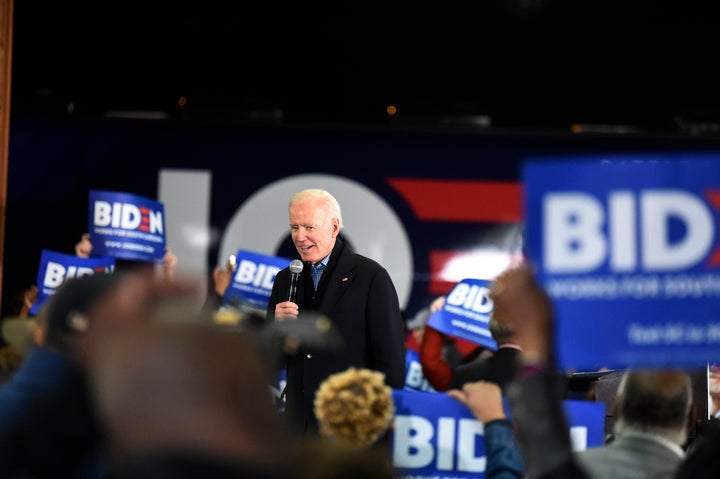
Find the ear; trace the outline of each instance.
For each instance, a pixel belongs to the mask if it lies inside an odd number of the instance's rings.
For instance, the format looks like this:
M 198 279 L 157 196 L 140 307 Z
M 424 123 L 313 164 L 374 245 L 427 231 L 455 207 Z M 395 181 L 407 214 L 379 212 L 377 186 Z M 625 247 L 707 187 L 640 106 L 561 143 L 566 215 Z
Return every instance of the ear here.
M 332 231 L 331 235 L 334 239 L 339 234 L 340 228 L 340 223 L 338 218 L 333 218 L 332 221 Z

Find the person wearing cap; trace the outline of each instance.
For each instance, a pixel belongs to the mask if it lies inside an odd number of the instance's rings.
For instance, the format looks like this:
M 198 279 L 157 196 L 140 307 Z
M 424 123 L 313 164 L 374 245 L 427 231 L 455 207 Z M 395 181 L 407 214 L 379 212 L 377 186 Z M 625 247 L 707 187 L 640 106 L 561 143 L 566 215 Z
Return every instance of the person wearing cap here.
M 63 477 L 85 479 L 100 477 L 101 469 L 97 453 L 102 436 L 94 415 L 87 389 L 85 373 L 75 350 L 75 340 L 88 328 L 87 313 L 97 300 L 115 284 L 116 274 L 97 274 L 67 280 L 41 308 L 35 320 L 43 331 L 39 344 L 29 349 L 19 369 L 0 389 L 0 477 Z

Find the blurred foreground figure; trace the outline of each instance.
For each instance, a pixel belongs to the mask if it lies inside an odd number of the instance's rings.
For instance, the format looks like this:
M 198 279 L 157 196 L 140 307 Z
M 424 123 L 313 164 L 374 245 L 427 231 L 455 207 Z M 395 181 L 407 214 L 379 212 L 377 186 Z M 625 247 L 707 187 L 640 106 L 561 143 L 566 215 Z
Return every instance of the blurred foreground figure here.
M 514 433 L 514 424 L 506 415 L 503 405 L 501 388 L 497 383 L 488 381 L 465 382 L 461 389 L 450 389 L 447 394 L 465 404 L 473 414 L 483 425 L 483 435 L 486 457 L 486 467 L 484 472 L 486 479 L 522 479 L 524 472 L 524 464 L 521 450 Z
M 514 343 L 518 345 L 521 351 L 518 357 L 518 367 L 515 379 L 507 383 L 505 392 L 509 400 L 518 439 L 522 452 L 526 478 L 563 479 L 589 479 L 589 475 L 579 464 L 572 450 L 567 423 L 561 403 L 565 382 L 555 369 L 553 339 L 554 318 L 550 299 L 538 283 L 529 265 L 523 264 L 499 275 L 492 283 L 490 294 L 494 304 L 493 315 L 514 335 Z
M 85 371 L 81 362 L 79 345 L 82 337 L 90 326 L 87 313 L 102 296 L 116 285 L 118 277 L 107 274 L 98 274 L 69 280 L 62 284 L 40 310 L 35 320 L 36 344 L 29 349 L 18 370 L 0 389 L 0 477 L 5 479 L 16 478 L 30 479 L 53 478 L 91 479 L 100 477 L 102 470 L 101 462 L 102 432 L 95 416 L 87 386 Z
M 389 451 L 388 441 L 395 412 L 391 388 L 385 384 L 383 373 L 363 368 L 349 368 L 344 371 L 333 374 L 323 381 L 315 396 L 314 408 L 319 424 L 320 437 L 308 436 L 299 440 L 299 447 L 297 451 L 298 467 L 303 479 L 392 479 L 396 477 Z
M 317 392 L 314 404 L 315 414 L 319 422 L 321 436 L 330 442 L 342 443 L 355 447 L 369 447 L 377 443 L 388 434 L 391 428 L 395 411 L 391 388 L 384 383 L 384 375 L 379 372 L 367 369 L 350 368 L 345 371 L 331 375 L 323 382 Z
M 86 337 L 85 357 L 99 417 L 106 429 L 108 444 L 107 478 L 294 478 L 290 464 L 288 435 L 274 406 L 268 386 L 270 375 L 268 364 L 254 333 L 215 327 L 210 319 L 196 314 L 177 282 L 157 284 L 145 277 L 134 277 L 115 290 L 93 312 L 94 329 Z

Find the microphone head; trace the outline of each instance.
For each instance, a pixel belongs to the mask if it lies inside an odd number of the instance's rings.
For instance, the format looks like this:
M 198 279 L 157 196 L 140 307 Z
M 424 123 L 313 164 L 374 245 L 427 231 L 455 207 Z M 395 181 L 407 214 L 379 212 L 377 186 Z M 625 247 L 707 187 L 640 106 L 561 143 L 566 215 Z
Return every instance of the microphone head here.
M 292 273 L 301 273 L 303 269 L 303 264 L 301 260 L 295 259 L 290 263 L 289 268 Z

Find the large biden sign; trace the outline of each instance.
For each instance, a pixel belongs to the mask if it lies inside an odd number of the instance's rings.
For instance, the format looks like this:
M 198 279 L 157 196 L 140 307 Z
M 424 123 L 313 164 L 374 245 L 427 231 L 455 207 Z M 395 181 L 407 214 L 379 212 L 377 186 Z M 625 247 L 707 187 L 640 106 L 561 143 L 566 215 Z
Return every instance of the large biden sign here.
M 717 235 L 720 222 L 720 155 L 638 155 L 528 161 L 524 167 L 527 252 L 554 303 L 557 319 L 557 342 L 560 364 L 567 370 L 677 365 L 687 367 L 702 367 L 720 356 L 720 242 Z

